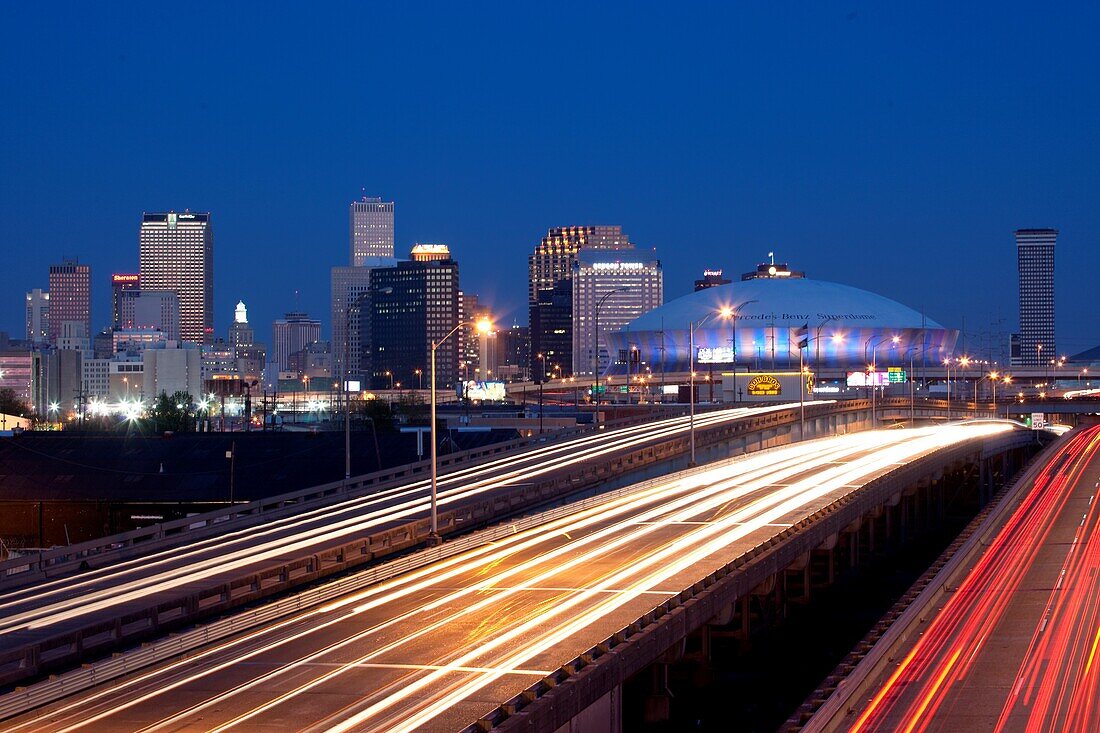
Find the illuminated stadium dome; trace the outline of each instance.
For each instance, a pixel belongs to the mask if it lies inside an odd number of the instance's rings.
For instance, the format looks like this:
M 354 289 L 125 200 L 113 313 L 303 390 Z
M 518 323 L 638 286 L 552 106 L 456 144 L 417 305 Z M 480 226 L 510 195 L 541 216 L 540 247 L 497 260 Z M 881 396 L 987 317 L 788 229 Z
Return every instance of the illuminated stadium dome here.
M 639 360 L 656 372 L 687 372 L 689 368 L 689 323 L 695 323 L 696 368 L 727 368 L 735 362 L 741 367 L 776 369 L 799 368 L 799 341 L 805 338 L 804 365 L 816 369 L 864 369 L 877 350 L 876 365 L 914 361 L 935 364 L 951 353 L 960 332 L 945 328 L 917 311 L 882 296 L 842 284 L 793 277 L 777 278 L 762 277 L 700 290 L 670 302 L 639 317 L 620 331 L 606 334 L 611 361 L 607 374 L 625 374 L 628 354 L 638 348 Z M 735 315 L 722 317 L 723 308 Z M 637 363 L 630 370 L 637 373 Z

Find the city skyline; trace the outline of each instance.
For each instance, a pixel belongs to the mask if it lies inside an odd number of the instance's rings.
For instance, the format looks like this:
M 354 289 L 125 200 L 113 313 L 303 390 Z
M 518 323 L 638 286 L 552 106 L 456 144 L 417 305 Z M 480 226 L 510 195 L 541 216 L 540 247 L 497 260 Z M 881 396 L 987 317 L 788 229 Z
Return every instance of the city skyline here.
M 678 56 L 660 50 L 650 64 L 625 64 L 628 35 L 612 34 L 589 64 L 578 55 L 550 69 L 518 39 L 529 33 L 554 37 L 566 19 L 529 10 L 505 21 L 488 10 L 442 18 L 439 27 L 516 27 L 493 47 L 457 57 L 444 78 L 406 42 L 424 28 L 390 8 L 367 44 L 343 45 L 345 25 L 323 11 L 303 22 L 316 33 L 318 54 L 305 68 L 262 52 L 236 72 L 237 32 L 254 18 L 226 9 L 199 62 L 174 40 L 164 47 L 134 30 L 168 20 L 164 14 L 82 13 L 59 25 L 32 7 L 14 12 L 26 32 L 2 52 L 10 70 L 3 89 L 22 103 L 0 126 L 11 147 L 0 204 L 1 238 L 17 255 L 3 277 L 16 296 L 0 304 L 0 329 L 20 337 L 25 319 L 20 294 L 47 287 L 41 271 L 64 256 L 79 257 L 93 268 L 93 332 L 109 323 L 108 272 L 137 272 L 131 221 L 143 210 L 210 211 L 218 221 L 214 328 L 221 333 L 237 300 L 248 301 L 258 324 L 297 308 L 330 317 L 330 268 L 348 263 L 348 205 L 363 195 L 397 203 L 396 251 L 419 241 L 448 241 L 463 267 L 463 289 L 479 294 L 505 325 L 526 322 L 526 255 L 547 227 L 616 223 L 663 260 L 667 299 L 689 292 L 704 269 L 748 270 L 770 251 L 812 276 L 889 295 L 964 331 L 1007 335 L 1017 329 L 1015 229 L 1053 226 L 1060 230 L 1057 282 L 1059 349 L 1071 354 L 1100 344 L 1100 325 L 1087 317 L 1087 274 L 1100 265 L 1100 217 L 1090 204 L 1100 174 L 1081 163 L 1094 158 L 1098 95 L 1084 81 L 1097 66 L 1084 33 L 1095 10 L 989 15 L 968 7 L 945 29 L 936 9 L 861 8 L 853 12 L 708 9 L 671 22 L 644 11 L 590 10 L 590 21 L 665 34 Z M 161 83 L 206 84 L 201 104 L 179 106 L 167 117 L 128 90 Z M 572 123 L 543 113 L 544 87 L 605 100 Z M 368 95 L 329 95 L 382 58 L 401 68 Z M 60 74 L 53 58 L 93 57 L 109 74 Z M 946 290 L 937 284 L 947 268 L 981 275 L 987 286 Z M 920 50 L 887 42 L 903 28 L 928 39 Z M 95 211 L 95 228 L 79 216 L 57 216 L 56 194 L 64 189 L 67 211 Z M 250 110 L 260 108 L 284 123 L 257 132 Z M 276 35 L 292 19 L 277 11 L 258 22 Z M 201 121 L 212 112 L 226 121 L 217 137 Z M 434 97 L 451 115 L 428 114 L 422 100 Z M 48 112 L 64 100 L 81 114 L 59 117 Z M 269 82 L 251 84 L 252 78 L 290 78 L 273 96 Z M 1023 33 L 1037 41 L 1025 50 L 1004 41 Z M 428 38 L 447 49 L 448 34 L 428 28 Z M 484 78 L 472 91 L 450 79 Z M 714 43 L 735 28 L 739 44 Z M 1054 57 L 1037 50 L 1053 42 L 1061 49 Z M 511 83 L 526 73 L 529 90 Z

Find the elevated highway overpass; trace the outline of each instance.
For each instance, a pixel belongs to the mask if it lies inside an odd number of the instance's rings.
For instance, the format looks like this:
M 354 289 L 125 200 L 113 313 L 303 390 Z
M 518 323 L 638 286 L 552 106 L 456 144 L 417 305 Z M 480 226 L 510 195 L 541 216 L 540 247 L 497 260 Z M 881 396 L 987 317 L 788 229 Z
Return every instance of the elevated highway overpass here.
M 967 425 L 860 433 L 790 445 L 631 486 L 540 517 L 533 525 L 497 528 L 483 544 L 195 652 L 4 723 L 10 731 L 294 728 L 298 730 L 546 730 L 582 721 L 593 730 L 617 731 L 619 692 L 625 678 L 678 652 L 688 636 L 711 624 L 749 624 L 752 599 L 783 592 L 791 573 L 803 573 L 812 552 L 874 543 L 875 532 L 901 531 L 904 517 L 920 512 L 924 499 L 955 466 L 993 464 L 1030 447 L 1036 436 L 1001 423 L 982 422 Z

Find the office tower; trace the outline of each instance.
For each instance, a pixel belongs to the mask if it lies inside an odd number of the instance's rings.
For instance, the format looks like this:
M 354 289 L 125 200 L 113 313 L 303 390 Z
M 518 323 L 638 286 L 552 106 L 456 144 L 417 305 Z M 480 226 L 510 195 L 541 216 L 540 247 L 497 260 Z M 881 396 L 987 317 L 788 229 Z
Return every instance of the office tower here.
M 78 351 L 87 358 L 93 357 L 91 339 L 84 323 L 80 321 L 66 321 L 61 324 L 62 329 L 56 343 L 57 350 L 65 350 Z
M 572 329 L 572 307 L 573 299 L 571 279 L 563 279 L 552 288 L 538 290 L 539 300 L 530 310 L 530 339 L 528 345 L 528 371 L 534 381 L 543 381 L 546 373 L 555 373 L 564 377 L 572 376 L 573 358 Z M 560 371 L 553 370 L 554 365 L 560 366 Z M 535 334 L 539 334 L 536 348 Z
M 636 251 L 582 250 L 577 256 L 572 283 L 573 374 L 593 376 L 597 368 L 601 375 L 609 363 L 606 334 L 618 330 L 643 314 L 663 304 L 663 271 L 654 251 Z M 619 355 L 609 355 L 617 360 Z
M 1019 229 L 1015 233 L 1017 247 L 1019 280 L 1020 364 L 1025 365 L 1040 365 L 1057 356 L 1055 339 L 1054 304 L 1054 256 L 1058 230 L 1049 228 L 1035 229 Z
M 174 291 L 178 297 L 179 304 L 180 340 L 199 344 L 211 342 L 214 338 L 213 293 L 213 237 L 210 213 L 195 213 L 186 212 L 144 213 L 139 235 L 140 253 L 140 284 L 142 289 L 157 291 Z
M 577 254 L 581 249 L 628 250 L 634 248 L 620 226 L 574 226 L 570 227 L 551 228 L 529 257 L 529 303 L 531 330 L 532 374 L 537 374 L 540 367 L 536 367 L 537 354 L 553 351 L 563 358 L 565 349 L 562 334 L 535 327 L 536 317 L 542 325 L 559 321 L 561 314 L 545 312 L 547 308 L 559 308 L 565 303 L 551 292 L 559 282 L 571 279 Z M 571 359 L 561 362 L 563 373 L 572 367 Z M 569 330 L 563 337 L 571 343 L 571 317 Z M 541 317 L 535 312 L 541 308 L 544 312 Z
M 131 292 L 140 288 L 140 274 L 134 274 L 114 273 L 111 278 L 112 298 L 112 325 L 116 327 L 120 326 L 121 322 L 120 307 L 121 309 L 121 300 L 124 293 Z
M 266 361 L 266 348 L 264 344 L 255 342 L 254 330 L 248 322 L 247 309 L 243 301 L 239 301 L 234 312 L 234 318 L 229 330 L 229 345 L 232 349 L 236 364 L 237 373 L 247 381 L 258 380 L 262 374 Z
M 290 356 L 296 352 L 300 351 L 312 343 L 320 340 L 321 330 L 320 321 L 310 318 L 305 312 L 287 312 L 284 319 L 277 320 L 273 323 L 272 350 L 272 362 L 278 365 L 279 370 L 286 371 L 290 366 Z
M 464 324 L 456 335 L 461 337 L 460 345 L 459 372 L 460 378 L 468 379 L 487 380 L 493 377 L 490 366 L 495 358 L 488 352 L 495 347 L 495 340 L 492 334 L 481 335 L 477 331 L 476 324 L 483 319 L 492 320 L 492 315 L 488 307 L 480 303 L 477 294 L 460 293 L 460 320 Z
M 233 322 L 230 327 L 229 334 L 229 343 L 234 347 L 247 347 L 252 345 L 254 341 L 254 332 L 247 319 L 247 308 L 243 301 L 239 301 L 235 308 Z
M 528 327 L 518 326 L 513 326 L 510 328 L 497 330 L 494 335 L 495 347 L 490 354 L 491 361 L 488 367 L 494 376 L 504 381 L 522 381 L 529 378 L 530 356 L 530 332 Z
M 39 344 L 46 342 L 49 337 L 49 292 L 43 292 L 40 288 L 36 288 L 26 294 L 26 338 L 30 343 Z
M 379 198 L 364 197 L 350 205 L 350 262 L 353 267 L 388 265 L 392 263 L 379 262 L 380 260 L 394 257 L 394 202 L 384 202 Z
M 599 249 L 620 250 L 633 248 L 628 236 L 622 232 L 621 226 L 574 226 L 570 227 L 551 228 L 529 257 L 529 304 L 537 302 L 539 290 L 552 288 L 561 280 L 570 278 L 577 253 L 582 249 Z
M 49 273 L 50 315 L 48 331 L 48 340 L 54 344 L 60 335 L 62 323 L 66 321 L 79 321 L 85 324 L 87 332 L 91 333 L 91 277 L 90 266 L 79 264 L 76 259 L 66 259 L 60 264 L 50 266 Z
M 695 281 L 694 288 L 696 292 L 706 289 L 723 285 L 731 284 L 731 280 L 727 279 L 723 277 L 723 270 L 719 269 L 706 269 L 703 274 L 703 278 Z
M 370 345 L 369 328 L 364 329 L 364 325 L 369 324 L 369 305 L 363 299 L 369 294 L 372 272 L 377 268 L 369 267 L 334 267 L 331 271 L 331 302 L 333 367 L 337 376 L 342 374 L 360 380 L 369 374 L 369 350 L 364 349 L 364 345 Z M 397 265 L 394 258 L 379 260 L 391 266 Z M 366 340 L 362 339 L 365 331 L 367 335 Z
M 393 267 L 375 269 L 371 280 L 370 301 L 370 350 L 372 386 L 377 389 L 389 388 L 392 380 L 407 387 L 423 383 L 426 390 L 430 385 L 431 342 L 443 340 L 460 322 L 459 274 L 457 262 L 449 258 L 402 262 Z M 436 352 L 437 389 L 444 389 L 459 378 L 459 339 L 455 333 Z
M 115 327 L 120 329 L 157 330 L 163 331 L 167 340 L 181 340 L 180 311 L 179 297 L 176 291 L 160 290 L 130 289 L 119 294 L 117 303 L 119 319 Z

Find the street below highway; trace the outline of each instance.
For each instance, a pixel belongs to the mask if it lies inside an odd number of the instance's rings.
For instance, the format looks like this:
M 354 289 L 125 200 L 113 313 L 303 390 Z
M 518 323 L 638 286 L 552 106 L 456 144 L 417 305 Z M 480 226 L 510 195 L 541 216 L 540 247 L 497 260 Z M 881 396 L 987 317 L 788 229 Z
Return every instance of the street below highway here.
M 891 670 L 850 727 L 851 731 L 1100 731 L 1100 657 L 1100 502 L 1095 501 L 1100 479 L 1100 424 L 1078 430 L 1057 447 L 1002 527 L 956 589 L 948 594 L 919 638 Z
M 271 731 L 451 731 L 461 729 L 573 657 L 643 616 L 663 601 L 814 512 L 893 469 L 945 447 L 1012 429 L 1005 423 L 983 422 L 921 429 L 873 431 L 794 444 L 641 485 L 638 490 L 409 573 L 142 672 L 119 679 L 4 724 L 9 731 Z

